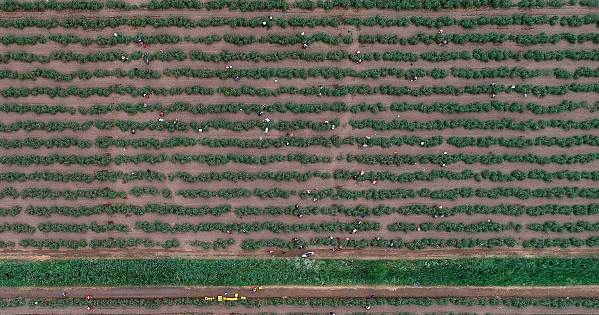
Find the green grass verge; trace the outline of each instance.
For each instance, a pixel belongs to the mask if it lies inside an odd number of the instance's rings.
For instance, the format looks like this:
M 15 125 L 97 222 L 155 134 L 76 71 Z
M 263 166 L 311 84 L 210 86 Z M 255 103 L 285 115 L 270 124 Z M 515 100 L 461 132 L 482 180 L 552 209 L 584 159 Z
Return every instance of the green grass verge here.
M 127 260 L 73 260 L 29 262 L 4 261 L 0 263 L 0 286 L 157 286 L 161 285 L 178 286 L 204 285 L 211 286 L 296 285 L 345 285 L 364 284 L 411 285 L 418 280 L 422 286 L 436 285 L 459 286 L 519 286 L 584 285 L 599 284 L 599 258 L 574 258 L 570 259 L 552 258 L 526 259 L 514 258 L 429 260 L 325 260 L 296 258 L 298 259 L 187 260 L 181 259 Z

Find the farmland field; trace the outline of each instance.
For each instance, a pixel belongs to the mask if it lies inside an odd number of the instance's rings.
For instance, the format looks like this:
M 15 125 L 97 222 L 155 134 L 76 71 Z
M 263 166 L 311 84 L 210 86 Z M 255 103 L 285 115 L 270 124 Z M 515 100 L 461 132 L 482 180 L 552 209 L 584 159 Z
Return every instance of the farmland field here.
M 596 0 L 476 1 L 462 0 L 243 1 L 237 0 L 23 1 L 0 1 L 0 258 L 1 314 L 44 314 L 49 306 L 55 314 L 103 314 L 282 313 L 531 314 L 594 314 L 599 306 L 597 290 L 599 231 L 599 31 L 599 4 Z M 248 297 L 237 301 L 206 300 L 225 293 Z

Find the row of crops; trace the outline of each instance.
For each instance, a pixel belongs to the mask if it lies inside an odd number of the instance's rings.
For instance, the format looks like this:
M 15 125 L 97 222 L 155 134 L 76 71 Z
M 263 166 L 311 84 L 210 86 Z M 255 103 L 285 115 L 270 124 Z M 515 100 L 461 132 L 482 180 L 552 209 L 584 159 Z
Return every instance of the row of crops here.
M 108 77 L 127 78 L 160 79 L 163 75 L 168 77 L 209 78 L 219 78 L 223 80 L 239 77 L 252 79 L 293 78 L 300 78 L 304 79 L 321 77 L 325 79 L 332 77 L 339 79 L 346 77 L 369 79 L 375 79 L 387 77 L 403 78 L 408 80 L 414 77 L 425 77 L 429 76 L 435 79 L 442 79 L 450 75 L 455 78 L 475 79 L 492 78 L 516 78 L 525 79 L 530 77 L 549 76 L 561 79 L 595 77 L 599 77 L 599 69 L 594 69 L 587 67 L 580 67 L 573 71 L 569 71 L 562 68 L 528 70 L 520 67 L 509 68 L 507 67 L 489 68 L 482 70 L 476 70 L 472 68 L 459 68 L 453 67 L 449 70 L 437 68 L 430 70 L 419 68 L 404 69 L 400 68 L 377 68 L 359 71 L 352 68 L 346 68 L 342 69 L 329 67 L 319 68 L 271 68 L 225 69 L 212 70 L 208 69 L 176 68 L 162 70 L 162 72 L 150 69 L 126 70 L 119 68 L 112 70 L 97 69 L 92 71 L 81 69 L 67 73 L 51 69 L 36 69 L 31 71 L 19 72 L 15 70 L 7 69 L 0 70 L 0 79 L 27 80 L 35 81 L 39 78 L 49 79 L 58 82 L 72 81 L 76 79 L 87 80 L 94 78 L 104 78 Z
M 315 2 L 307 0 L 295 1 L 291 3 L 281 0 L 261 0 L 253 1 L 229 0 L 210 0 L 206 2 L 202 2 L 195 0 L 170 0 L 152 1 L 138 5 L 131 5 L 119 0 L 111 0 L 106 2 L 82 0 L 60 1 L 53 0 L 48 2 L 40 1 L 35 2 L 10 0 L 3 3 L 0 10 L 12 12 L 17 10 L 34 11 L 40 11 L 53 10 L 58 11 L 67 10 L 98 11 L 105 8 L 125 10 L 125 11 L 142 9 L 153 10 L 182 9 L 194 9 L 219 10 L 226 9 L 230 11 L 239 10 L 243 12 L 248 12 L 270 10 L 285 11 L 292 8 L 311 9 L 318 8 L 328 10 L 338 8 L 377 9 L 393 9 L 397 11 L 412 10 L 435 10 L 446 9 L 491 7 L 495 9 L 500 8 L 504 9 L 513 7 L 526 8 L 550 7 L 555 8 L 565 7 L 566 2 L 561 0 L 539 1 L 525 1 L 513 2 L 508 0 L 496 1 L 485 0 L 478 1 L 445 0 L 409 1 L 396 3 L 384 0 L 350 1 L 335 0 L 326 2 L 322 1 Z M 585 0 L 577 2 L 582 6 L 597 6 L 596 2 Z M 572 0 L 567 3 L 571 6 L 578 5 L 576 0 Z
M 139 181 L 168 181 L 180 180 L 187 183 L 208 182 L 216 181 L 249 182 L 257 180 L 290 181 L 305 182 L 313 178 L 344 180 L 350 180 L 354 177 L 361 181 L 386 181 L 401 183 L 410 183 L 418 181 L 433 181 L 438 179 L 457 180 L 475 180 L 479 182 L 486 180 L 493 182 L 501 182 L 522 181 L 526 179 L 536 179 L 551 183 L 555 180 L 566 180 L 571 181 L 590 180 L 595 181 L 599 180 L 599 171 L 573 171 L 567 170 L 551 172 L 541 169 L 533 169 L 527 172 L 517 170 L 507 173 L 491 170 L 476 171 L 468 170 L 458 171 L 440 170 L 394 173 L 389 171 L 381 172 L 364 172 L 362 175 L 360 170 L 349 170 L 341 169 L 331 173 L 317 170 L 300 173 L 296 171 L 288 172 L 283 171 L 275 172 L 264 171 L 260 172 L 216 172 L 193 174 L 182 171 L 174 173 L 164 173 L 153 171 L 136 170 L 132 172 L 114 171 L 100 171 L 91 173 L 75 172 L 54 172 L 44 171 L 27 173 L 19 172 L 0 172 L 0 181 L 9 182 L 24 182 L 28 181 L 43 182 L 56 182 L 60 183 L 75 182 L 91 183 L 96 182 L 120 182 L 125 183 Z
M 75 217 L 98 215 L 124 215 L 128 217 L 132 215 L 140 216 L 153 213 L 164 215 L 173 214 L 179 216 L 188 216 L 192 217 L 210 215 L 217 217 L 232 212 L 239 216 L 272 216 L 276 217 L 282 215 L 304 216 L 317 215 L 333 216 L 342 215 L 355 217 L 360 216 L 405 215 L 422 215 L 442 217 L 448 217 L 463 214 L 471 216 L 477 214 L 510 216 L 519 217 L 524 215 L 536 217 L 546 215 L 561 215 L 584 216 L 599 214 L 599 204 L 587 204 L 567 205 L 551 204 L 528 206 L 513 204 L 503 204 L 495 206 L 481 205 L 465 205 L 440 207 L 439 205 L 413 205 L 398 207 L 382 205 L 374 207 L 369 207 L 362 205 L 351 207 L 341 205 L 327 206 L 308 206 L 302 205 L 254 207 L 250 206 L 233 207 L 225 204 L 213 207 L 205 206 L 186 206 L 174 204 L 165 205 L 159 204 L 146 204 L 142 206 L 127 204 L 105 204 L 93 206 L 27 206 L 24 214 L 49 218 L 53 215 Z M 13 217 L 19 215 L 23 209 L 20 205 L 11 207 L 0 208 L 0 216 L 4 217 L 8 216 Z M 557 232 L 563 232 L 562 228 L 551 223 L 547 223 L 542 226 L 548 225 Z M 535 232 L 541 229 L 537 225 L 530 225 Z
M 186 222 L 171 224 L 159 221 L 154 222 L 142 221 L 136 221 L 134 230 L 140 230 L 147 233 L 192 233 L 218 231 L 224 233 L 237 231 L 244 234 L 252 232 L 269 231 L 273 233 L 285 233 L 310 231 L 318 233 L 336 232 L 367 231 L 381 231 L 381 223 L 366 221 L 307 223 L 302 223 L 287 224 L 283 222 L 275 222 L 267 221 L 248 223 L 243 222 L 225 223 L 201 223 L 195 224 Z M 472 223 L 459 223 L 439 221 L 431 222 L 410 223 L 406 222 L 397 222 L 387 225 L 386 230 L 392 232 L 438 231 L 452 233 L 478 233 L 511 231 L 520 232 L 524 229 L 523 225 L 512 221 L 506 224 L 489 221 L 484 221 Z M 102 233 L 117 231 L 125 233 L 132 232 L 132 228 L 125 224 L 100 224 L 93 220 L 91 224 L 47 223 L 40 223 L 35 227 L 26 223 L 5 223 L 0 226 L 0 233 L 8 232 L 32 234 L 38 231 L 45 233 L 58 232 L 81 233 L 93 232 Z M 586 221 L 568 222 L 561 224 L 555 221 L 547 221 L 543 223 L 531 223 L 526 225 L 526 229 L 533 231 L 565 233 L 581 233 L 587 231 L 599 231 L 599 223 Z M 26 213 L 34 215 L 34 211 L 39 209 L 31 206 L 27 208 Z M 304 211 L 297 209 L 298 214 Z
M 336 307 L 347 306 L 351 307 L 378 306 L 392 306 L 396 307 L 417 306 L 440 306 L 444 305 L 472 307 L 472 309 L 483 306 L 489 306 L 507 308 L 516 308 L 539 307 L 551 309 L 559 309 L 571 307 L 581 307 L 592 309 L 599 307 L 599 300 L 586 298 L 567 298 L 561 297 L 533 299 L 527 298 L 480 298 L 476 299 L 451 297 L 443 298 L 388 298 L 378 297 L 373 299 L 355 298 L 334 299 L 302 298 L 296 298 L 248 299 L 236 301 L 209 301 L 202 298 L 194 298 L 128 299 L 90 299 L 76 298 L 54 299 L 30 299 L 20 298 L 0 301 L 0 308 L 25 308 L 50 309 L 70 307 L 85 307 L 85 306 L 118 308 L 131 307 L 138 307 L 152 309 L 161 307 L 184 306 L 191 307 L 225 306 L 229 307 L 240 306 L 253 309 L 270 306 L 305 306 L 312 310 L 327 307 Z M 412 315 L 403 312 L 397 315 Z
M 183 41 L 188 42 L 211 44 L 222 41 L 240 46 L 249 45 L 253 43 L 287 45 L 310 44 L 318 42 L 334 46 L 342 44 L 351 45 L 356 39 L 359 44 L 371 44 L 416 45 L 420 43 L 429 44 L 433 43 L 440 44 L 455 44 L 462 45 L 472 43 L 482 44 L 489 43 L 502 43 L 509 41 L 522 45 L 555 44 L 561 41 L 565 41 L 571 44 L 581 44 L 588 42 L 599 43 L 599 33 L 563 33 L 548 35 L 544 32 L 537 34 L 518 35 L 505 33 L 480 33 L 432 35 L 421 32 L 410 37 L 401 37 L 397 35 L 375 34 L 361 34 L 356 38 L 349 34 L 341 39 L 322 32 L 307 36 L 299 32 L 293 35 L 271 34 L 262 37 L 224 34 L 224 36 L 212 35 L 194 38 L 187 36 L 183 38 L 177 35 L 163 34 L 158 34 L 150 36 L 139 34 L 132 36 L 115 33 L 115 36 L 106 38 L 99 36 L 94 39 L 88 37 L 80 38 L 76 35 L 68 34 L 69 35 L 54 34 L 47 37 L 42 35 L 24 36 L 0 36 L 0 42 L 8 46 L 12 44 L 21 45 L 30 45 L 43 44 L 49 41 L 59 43 L 65 46 L 70 44 L 81 43 L 84 47 L 94 44 L 101 46 L 126 45 L 140 41 L 149 44 L 176 44 Z
M 99 30 L 107 28 L 115 28 L 121 26 L 142 27 L 151 26 L 155 29 L 169 27 L 198 28 L 215 27 L 228 25 L 233 28 L 241 28 L 245 27 L 254 28 L 263 27 L 265 21 L 268 29 L 276 26 L 284 29 L 288 27 L 305 27 L 309 28 L 320 27 L 339 27 L 344 25 L 358 27 L 362 26 L 371 27 L 375 26 L 386 27 L 405 27 L 412 26 L 432 28 L 437 28 L 455 25 L 465 29 L 471 29 L 481 26 L 497 26 L 524 25 L 531 26 L 540 25 L 558 26 L 579 27 L 599 22 L 599 15 L 595 14 L 577 15 L 532 15 L 519 13 L 519 14 L 500 16 L 487 16 L 483 15 L 476 18 L 463 18 L 459 19 L 449 16 L 435 18 L 419 16 L 387 18 L 379 15 L 371 16 L 364 14 L 365 17 L 350 17 L 342 18 L 325 16 L 309 18 L 293 16 L 289 18 L 277 17 L 273 20 L 261 18 L 237 18 L 213 17 L 196 20 L 181 16 L 172 15 L 168 18 L 164 18 L 148 16 L 123 17 L 90 18 L 82 17 L 65 17 L 59 21 L 56 17 L 49 19 L 43 19 L 27 17 L 1 20 L 0 27 L 21 29 L 33 27 L 51 29 L 57 28 L 70 29 L 80 28 L 84 30 L 93 29 Z
M 227 138 L 221 139 L 178 137 L 173 137 L 162 140 L 154 138 L 143 138 L 133 139 L 97 137 L 95 141 L 74 137 L 52 138 L 48 139 L 28 137 L 23 140 L 0 138 L 0 147 L 7 149 L 13 149 L 25 147 L 36 149 L 43 147 L 50 149 L 76 147 L 83 149 L 93 147 L 106 148 L 110 147 L 155 149 L 166 148 L 202 146 L 215 147 L 268 148 L 272 147 L 279 148 L 284 146 L 299 147 L 319 146 L 330 147 L 340 147 L 344 145 L 356 145 L 379 146 L 383 148 L 407 146 L 420 146 L 428 148 L 445 144 L 459 148 L 472 146 L 477 147 L 484 147 L 499 146 L 511 148 L 525 148 L 531 146 L 546 146 L 569 147 L 585 145 L 598 146 L 599 140 L 597 136 L 590 134 L 563 138 L 542 136 L 532 139 L 496 137 L 491 136 L 483 137 L 449 137 L 446 141 L 440 135 L 429 138 L 414 136 L 372 137 L 358 137 L 350 136 L 343 139 L 334 136 L 327 138 L 322 136 L 307 138 L 286 136 L 278 139 L 267 139 L 269 140 Z
M 496 61 L 523 61 L 533 60 L 538 62 L 570 60 L 575 61 L 595 61 L 599 59 L 599 50 L 543 50 L 531 49 L 523 51 L 505 50 L 495 48 L 487 50 L 477 48 L 470 50 L 445 50 L 441 52 L 431 51 L 420 53 L 398 50 L 391 50 L 360 53 L 360 56 L 347 50 L 331 50 L 324 52 L 312 52 L 304 50 L 288 50 L 264 53 L 257 51 L 238 51 L 222 50 L 215 53 L 194 49 L 187 53 L 183 50 L 173 49 L 145 53 L 140 50 L 132 52 L 125 52 L 120 50 L 82 53 L 60 50 L 52 51 L 48 54 L 39 54 L 23 51 L 18 52 L 10 51 L 0 54 L 0 61 L 5 64 L 14 61 L 30 63 L 36 62 L 43 63 L 49 63 L 53 61 L 85 63 L 102 62 L 120 62 L 126 64 L 139 60 L 168 62 L 175 61 L 186 61 L 221 63 L 238 61 L 267 62 L 276 62 L 288 60 L 300 60 L 310 62 L 340 62 L 348 60 L 354 63 L 375 61 L 414 62 L 420 60 L 430 62 L 446 62 L 464 60 L 475 60 L 483 62 Z
M 275 97 L 287 94 L 294 95 L 330 96 L 335 97 L 350 95 L 372 95 L 376 94 L 394 96 L 422 96 L 441 95 L 458 96 L 463 94 L 491 96 L 514 93 L 529 94 L 540 97 L 551 95 L 564 95 L 570 93 L 579 93 L 590 92 L 599 93 L 599 84 L 587 84 L 571 83 L 557 86 L 545 85 L 509 85 L 500 84 L 492 86 L 488 85 L 442 86 L 423 86 L 416 88 L 411 86 L 383 84 L 378 86 L 362 85 L 342 85 L 337 88 L 313 86 L 300 88 L 293 86 L 281 86 L 275 89 L 262 88 L 249 85 L 243 85 L 239 88 L 226 86 L 220 86 L 216 89 L 198 85 L 181 87 L 177 86 L 169 88 L 148 86 L 140 88 L 130 85 L 126 86 L 88 87 L 70 86 L 66 88 L 59 86 L 52 87 L 44 86 L 37 86 L 32 88 L 24 87 L 8 87 L 0 90 L 0 95 L 5 98 L 18 98 L 31 96 L 46 95 L 52 98 L 57 97 L 65 98 L 73 96 L 81 98 L 88 98 L 92 96 L 109 97 L 113 94 L 126 95 L 137 97 L 153 94 L 160 96 L 193 95 L 208 95 L 219 94 L 236 97 L 245 96 Z
M 526 188 L 497 187 L 492 189 L 466 187 L 432 190 L 427 188 L 419 189 L 377 189 L 355 190 L 328 188 L 322 188 L 317 191 L 301 190 L 290 190 L 275 188 L 264 190 L 256 187 L 252 190 L 243 188 L 234 188 L 214 190 L 204 189 L 180 189 L 174 192 L 166 187 L 158 188 L 154 186 L 132 187 L 128 192 L 109 188 L 89 189 L 75 189 L 28 188 L 20 190 L 10 187 L 5 188 L 0 191 L 0 199 L 7 198 L 18 199 L 61 199 L 70 200 L 103 198 L 110 199 L 124 199 L 130 196 L 140 197 L 147 194 L 154 196 L 161 194 L 163 198 L 171 199 L 173 195 L 188 199 L 206 199 L 215 198 L 234 199 L 256 197 L 261 199 L 290 198 L 312 199 L 316 202 L 323 199 L 340 200 L 387 200 L 425 198 L 433 200 L 458 200 L 476 197 L 480 198 L 493 199 L 512 197 L 522 200 L 533 198 L 555 199 L 571 199 L 578 198 L 599 199 L 599 188 L 582 188 L 574 186 L 530 189 Z
M 391 103 L 388 108 L 381 102 L 370 104 L 364 102 L 354 105 L 349 105 L 345 102 L 324 103 L 311 103 L 279 102 L 259 104 L 255 103 L 234 103 L 206 104 L 200 103 L 196 105 L 180 101 L 169 104 L 143 102 L 133 103 L 121 103 L 116 106 L 112 104 L 104 105 L 95 103 L 88 108 L 84 106 L 75 107 L 63 105 L 45 105 L 21 103 L 0 103 L 0 112 L 21 114 L 28 113 L 57 115 L 62 113 L 88 115 L 99 115 L 122 111 L 128 114 L 149 113 L 161 111 L 165 114 L 172 113 L 180 113 L 198 115 L 226 113 L 230 114 L 243 113 L 247 115 L 263 113 L 286 113 L 295 114 L 328 112 L 339 113 L 367 113 L 373 117 L 376 113 L 389 111 L 402 112 L 412 111 L 423 113 L 487 113 L 496 111 L 509 113 L 546 114 L 555 114 L 571 112 L 582 109 L 586 109 L 593 113 L 599 109 L 599 101 L 593 104 L 586 101 L 577 102 L 565 100 L 558 104 L 550 105 L 545 105 L 535 102 L 502 102 L 493 100 L 489 102 L 484 101 L 469 103 L 450 102 L 418 103 Z
M 218 231 L 225 233 L 228 231 L 249 232 L 269 231 L 275 233 L 286 233 L 307 231 L 322 232 L 336 232 L 340 231 L 349 232 L 355 229 L 359 231 L 381 230 L 381 224 L 377 222 L 361 221 L 344 223 L 326 222 L 320 223 L 290 224 L 269 221 L 248 223 L 239 222 L 233 223 L 206 223 L 192 224 L 187 222 L 180 224 L 176 223 L 172 225 L 168 223 L 157 221 L 153 223 L 145 221 L 136 221 L 135 229 L 150 233 L 176 233 Z M 424 222 L 418 223 L 396 222 L 387 226 L 388 231 L 398 232 L 431 231 L 477 233 L 485 232 L 522 231 L 523 225 L 511 221 L 506 224 L 485 221 L 468 224 L 449 222 Z M 94 220 L 91 224 L 45 223 L 40 223 L 35 227 L 26 223 L 5 223 L 0 226 L 0 233 L 8 232 L 33 234 L 38 230 L 43 233 L 58 232 L 86 233 L 90 231 L 101 233 L 116 231 L 126 233 L 132 230 L 127 224 L 99 224 Z M 529 230 L 546 232 L 564 232 L 577 233 L 599 230 L 599 223 L 586 221 L 568 222 L 561 224 L 555 221 L 547 221 L 543 223 L 532 223 L 525 226 Z M 28 207 L 26 212 L 33 211 L 35 207 Z M 302 209 L 296 211 L 301 213 Z
M 106 166 L 111 164 L 120 165 L 126 163 L 148 163 L 152 165 L 169 162 L 182 165 L 193 162 L 210 166 L 231 164 L 266 165 L 281 162 L 298 162 L 302 164 L 332 163 L 334 159 L 339 162 L 344 160 L 366 165 L 393 165 L 397 166 L 421 164 L 435 164 L 439 166 L 461 163 L 469 164 L 480 163 L 484 165 L 492 165 L 506 163 L 523 163 L 540 165 L 555 164 L 561 165 L 568 164 L 585 164 L 593 162 L 599 159 L 599 153 L 580 154 L 572 156 L 566 154 L 549 156 L 543 156 L 531 154 L 519 155 L 506 154 L 502 155 L 491 154 L 487 155 L 468 155 L 463 153 L 455 154 L 435 154 L 413 155 L 408 154 L 396 155 L 370 155 L 366 154 L 331 157 L 327 156 L 309 155 L 300 153 L 283 155 L 279 154 L 257 156 L 248 154 L 240 155 L 231 153 L 226 155 L 210 154 L 187 155 L 177 153 L 169 156 L 165 153 L 154 155 L 148 153 L 133 155 L 127 155 L 123 154 L 112 157 L 105 155 L 63 155 L 57 154 L 45 155 L 13 155 L 0 157 L 0 164 L 24 166 L 33 165 L 95 165 Z
M 299 238 L 287 239 L 276 238 L 272 239 L 253 239 L 247 238 L 243 240 L 240 246 L 241 250 L 256 250 L 265 248 L 272 249 L 297 250 L 327 247 L 332 247 L 336 249 L 380 249 L 409 250 L 444 249 L 449 248 L 458 250 L 463 249 L 484 248 L 489 249 L 507 247 L 535 248 L 539 249 L 548 248 L 564 248 L 579 247 L 592 248 L 599 246 L 599 237 L 580 238 L 537 238 L 517 240 L 516 238 L 428 238 L 405 240 L 401 238 L 387 239 L 378 237 L 371 239 L 349 239 L 313 238 L 305 240 Z M 217 239 L 213 242 L 198 240 L 191 241 L 183 245 L 177 238 L 158 241 L 148 238 L 111 238 L 81 240 L 65 239 L 21 239 L 18 243 L 18 247 L 23 249 L 54 250 L 99 249 L 151 248 L 175 249 L 188 244 L 196 249 L 213 250 L 225 249 L 236 242 L 233 238 L 226 240 Z M 11 249 L 17 246 L 16 242 L 8 241 L 0 241 L 0 248 Z

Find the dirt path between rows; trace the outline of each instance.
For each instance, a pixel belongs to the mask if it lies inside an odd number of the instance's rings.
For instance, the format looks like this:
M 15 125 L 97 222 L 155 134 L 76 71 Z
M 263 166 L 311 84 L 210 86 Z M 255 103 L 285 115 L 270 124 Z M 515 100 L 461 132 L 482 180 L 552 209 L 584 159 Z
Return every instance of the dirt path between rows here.
M 599 289 L 595 286 L 553 287 L 394 287 L 371 287 L 367 286 L 337 287 L 268 286 L 256 292 L 252 292 L 249 288 L 227 287 L 129 287 L 107 288 L 58 288 L 54 289 L 30 288 L 6 288 L 0 291 L 0 297 L 4 299 L 18 297 L 46 299 L 63 299 L 62 292 L 67 292 L 67 297 L 82 299 L 91 294 L 94 299 L 119 299 L 136 298 L 140 299 L 175 298 L 197 298 L 223 296 L 226 292 L 230 297 L 237 293 L 251 300 L 265 298 L 329 298 L 333 299 L 352 298 L 368 299 L 372 294 L 377 298 L 443 298 L 452 297 L 473 299 L 480 298 L 492 299 L 527 298 L 551 299 L 555 297 L 566 298 L 595 298 Z M 518 308 L 502 306 L 480 306 L 440 305 L 435 304 L 428 306 L 406 305 L 399 306 L 383 305 L 375 305 L 367 312 L 374 314 L 386 312 L 428 312 L 481 312 L 499 314 L 592 314 L 593 309 L 581 308 L 548 308 L 534 307 Z M 189 314 L 186 312 L 199 311 L 220 314 L 232 312 L 253 313 L 250 309 L 242 307 L 207 306 L 203 307 L 164 306 L 157 309 L 129 308 L 116 308 L 96 307 L 88 314 L 133 314 L 137 311 L 144 314 Z M 342 314 L 365 310 L 358 306 L 329 307 L 285 306 L 264 306 L 255 310 L 262 312 L 270 311 L 275 312 L 303 311 L 307 313 L 332 311 Z M 41 314 L 42 308 L 26 309 L 22 308 L 10 309 L 3 310 L 8 314 Z M 51 309 L 54 314 L 85 314 L 85 308 Z

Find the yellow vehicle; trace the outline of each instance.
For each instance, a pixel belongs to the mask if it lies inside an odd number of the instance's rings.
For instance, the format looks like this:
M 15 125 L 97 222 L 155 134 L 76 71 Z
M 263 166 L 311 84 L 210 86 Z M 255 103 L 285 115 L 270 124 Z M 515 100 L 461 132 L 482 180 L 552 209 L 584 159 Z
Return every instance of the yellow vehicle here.
M 243 296 L 239 296 L 237 293 L 233 296 L 235 297 L 218 296 L 218 301 L 235 301 L 240 300 L 238 299 L 244 300 L 247 298 Z

